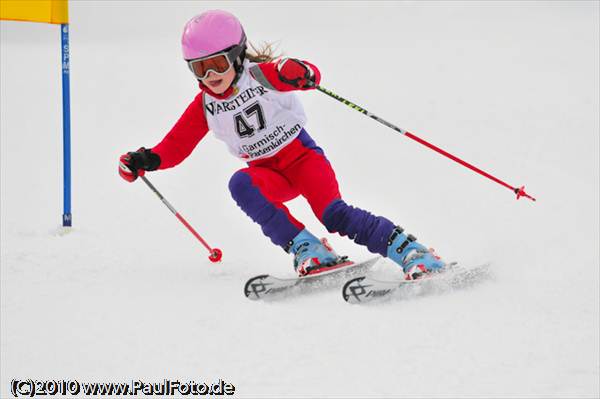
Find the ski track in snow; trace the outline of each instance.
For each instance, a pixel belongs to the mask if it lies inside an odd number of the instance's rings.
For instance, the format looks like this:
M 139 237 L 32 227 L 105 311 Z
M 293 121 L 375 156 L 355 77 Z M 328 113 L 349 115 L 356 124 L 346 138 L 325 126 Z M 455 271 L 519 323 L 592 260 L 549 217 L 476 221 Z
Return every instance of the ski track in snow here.
M 1 396 L 8 397 L 10 380 L 18 378 L 112 381 L 179 379 L 213 382 L 221 378 L 234 384 L 239 397 L 599 397 L 599 125 L 598 4 L 593 2 L 509 3 L 388 3 L 374 5 L 323 3 L 298 30 L 286 21 L 306 8 L 306 4 L 260 7 L 258 3 L 227 3 L 227 9 L 238 15 L 253 43 L 278 40 L 286 54 L 314 61 L 322 69 L 324 86 L 515 185 L 524 184 L 538 202 L 515 201 L 511 193 L 318 93 L 300 93 L 309 118 L 308 131 L 326 151 L 348 202 L 394 220 L 444 257 L 470 266 L 492 261 L 494 278 L 467 289 L 366 306 L 344 304 L 338 289 L 264 303 L 248 301 L 242 293 L 246 279 L 257 274 L 292 275 L 291 259 L 268 241 L 234 203 L 227 190 L 228 177 L 243 165 L 229 156 L 224 146 L 209 136 L 180 167 L 147 176 L 210 244 L 224 249 L 223 263 L 210 264 L 206 252 L 142 183 L 126 184 L 117 177 L 117 156 L 142 145 L 152 146 L 162 138 L 198 90 L 180 55 L 179 36 L 186 20 L 205 9 L 223 7 L 217 3 L 153 2 L 137 7 L 138 2 L 72 2 L 70 11 L 73 150 L 73 231 L 64 235 L 57 230 L 62 200 L 59 32 L 53 25 L 1 22 Z M 337 252 L 359 260 L 370 257 L 366 250 L 339 236 L 329 236 Z M 300 198 L 289 207 L 317 235 L 327 234 Z M 373 67 L 362 54 L 386 57 L 388 75 Z M 384 277 L 398 275 L 394 265 L 383 260 L 372 272 Z

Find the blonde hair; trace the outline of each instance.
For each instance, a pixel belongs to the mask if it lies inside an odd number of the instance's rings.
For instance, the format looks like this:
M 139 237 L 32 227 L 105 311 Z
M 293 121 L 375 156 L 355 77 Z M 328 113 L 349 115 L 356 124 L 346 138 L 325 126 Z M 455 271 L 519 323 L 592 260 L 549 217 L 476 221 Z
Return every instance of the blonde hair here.
M 267 62 L 271 62 L 278 58 L 279 58 L 283 55 L 276 53 L 276 45 L 273 43 L 263 42 L 262 47 L 258 48 L 253 44 L 249 42 L 248 45 L 249 48 L 246 51 L 246 57 L 249 61 L 258 63 Z

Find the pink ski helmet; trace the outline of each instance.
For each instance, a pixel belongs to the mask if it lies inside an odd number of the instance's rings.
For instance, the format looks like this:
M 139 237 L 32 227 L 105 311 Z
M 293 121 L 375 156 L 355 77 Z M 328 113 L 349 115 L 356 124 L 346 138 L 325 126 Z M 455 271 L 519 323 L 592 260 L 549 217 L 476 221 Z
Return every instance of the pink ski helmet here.
M 184 60 L 190 60 L 200 58 L 238 46 L 244 48 L 244 51 L 239 51 L 242 58 L 245 54 L 246 38 L 242 25 L 236 17 L 228 12 L 220 10 L 210 10 L 196 16 L 186 23 L 181 40 Z

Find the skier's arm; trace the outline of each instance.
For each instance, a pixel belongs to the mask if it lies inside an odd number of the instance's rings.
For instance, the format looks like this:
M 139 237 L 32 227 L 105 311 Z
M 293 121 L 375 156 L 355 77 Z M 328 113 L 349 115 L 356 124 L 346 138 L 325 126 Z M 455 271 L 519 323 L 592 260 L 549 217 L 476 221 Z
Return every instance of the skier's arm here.
M 306 90 L 313 89 L 320 83 L 321 75 L 319 69 L 314 65 L 307 61 L 290 58 L 284 58 L 276 62 L 260 63 L 250 68 L 250 72 L 253 77 L 266 88 L 279 91 Z
M 152 153 L 157 154 L 160 158 L 160 163 L 157 169 L 166 169 L 176 166 L 189 156 L 198 143 L 207 133 L 209 129 L 203 107 L 203 96 L 201 92 L 196 97 L 173 127 L 160 143 L 151 149 Z

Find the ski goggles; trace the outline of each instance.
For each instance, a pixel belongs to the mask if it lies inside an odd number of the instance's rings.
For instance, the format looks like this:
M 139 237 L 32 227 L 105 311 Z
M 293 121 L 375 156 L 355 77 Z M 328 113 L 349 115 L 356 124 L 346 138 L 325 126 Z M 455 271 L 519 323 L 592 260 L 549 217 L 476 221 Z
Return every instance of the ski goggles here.
M 228 72 L 232 67 L 235 61 L 245 49 L 245 46 L 239 45 L 235 45 L 223 51 L 205 57 L 189 60 L 187 60 L 188 66 L 198 79 L 202 80 L 207 78 L 208 75 L 211 71 L 218 75 L 222 75 Z

